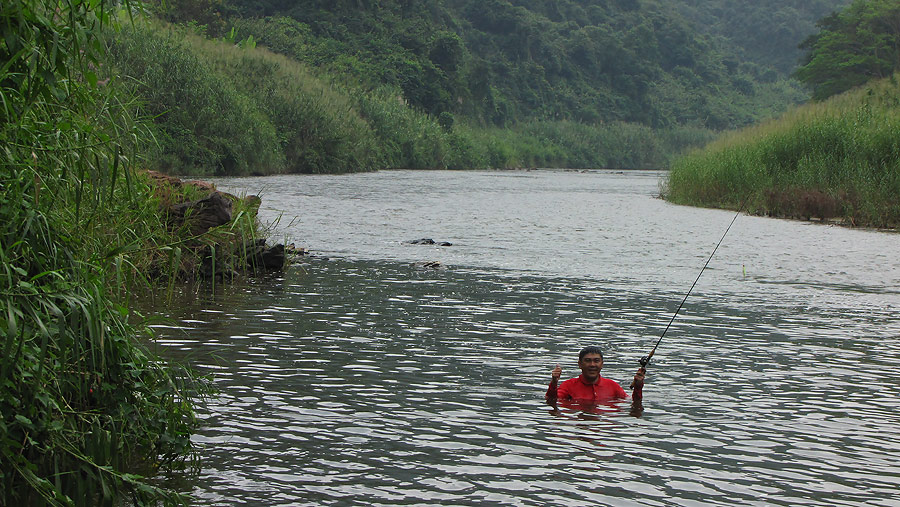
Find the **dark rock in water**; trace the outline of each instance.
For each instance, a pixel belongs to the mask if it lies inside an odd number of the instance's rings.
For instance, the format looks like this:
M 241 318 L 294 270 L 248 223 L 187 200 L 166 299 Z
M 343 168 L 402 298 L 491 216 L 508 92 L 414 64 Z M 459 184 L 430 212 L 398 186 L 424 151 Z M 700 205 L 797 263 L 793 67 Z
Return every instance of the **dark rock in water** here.
M 280 244 L 273 246 L 267 246 L 265 239 L 257 239 L 250 257 L 254 268 L 258 270 L 278 270 L 284 268 L 285 252 L 284 245 Z
M 283 244 L 277 244 L 267 249 L 263 252 L 261 257 L 263 266 L 267 269 L 274 270 L 278 270 L 283 269 L 285 261 L 285 249 Z
M 448 246 L 452 246 L 452 243 L 448 242 L 437 242 L 433 239 L 429 238 L 422 238 L 424 239 L 413 240 L 405 242 L 408 244 L 427 245 Z
M 261 270 L 278 270 L 283 269 L 285 262 L 285 247 L 282 243 L 270 247 L 266 245 L 265 239 L 259 239 L 254 247 L 254 251 L 251 257 L 253 261 L 255 268 Z
M 170 220 L 179 225 L 188 222 L 191 234 L 195 236 L 201 235 L 210 229 L 230 222 L 232 215 L 232 201 L 221 192 L 215 191 L 205 198 L 198 200 L 172 205 L 169 209 Z
M 442 267 L 442 264 L 438 261 L 423 261 L 421 262 L 417 262 L 413 265 L 420 268 L 428 268 L 437 269 Z

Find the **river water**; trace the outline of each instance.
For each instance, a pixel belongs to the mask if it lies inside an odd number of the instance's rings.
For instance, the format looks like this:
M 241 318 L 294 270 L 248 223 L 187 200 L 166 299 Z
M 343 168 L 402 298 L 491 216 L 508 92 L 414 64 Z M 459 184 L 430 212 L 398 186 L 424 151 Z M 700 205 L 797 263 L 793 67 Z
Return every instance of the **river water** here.
M 564 377 L 577 376 L 577 351 L 593 343 L 605 349 L 603 374 L 627 386 L 641 356 L 648 354 L 734 216 L 733 212 L 674 206 L 656 198 L 662 173 L 589 171 L 451 172 L 393 171 L 339 176 L 284 176 L 216 181 L 220 189 L 263 196 L 262 216 L 283 236 L 315 253 L 285 272 L 181 297 L 165 313 L 171 320 L 156 326 L 158 351 L 210 375 L 219 391 L 201 410 L 202 426 L 195 436 L 203 467 L 184 490 L 206 505 L 900 505 L 900 235 L 739 215 L 663 340 L 649 369 L 642 407 L 625 400 L 594 407 L 548 406 L 543 398 L 551 368 L 560 363 Z M 452 246 L 406 244 L 421 237 L 450 242 Z

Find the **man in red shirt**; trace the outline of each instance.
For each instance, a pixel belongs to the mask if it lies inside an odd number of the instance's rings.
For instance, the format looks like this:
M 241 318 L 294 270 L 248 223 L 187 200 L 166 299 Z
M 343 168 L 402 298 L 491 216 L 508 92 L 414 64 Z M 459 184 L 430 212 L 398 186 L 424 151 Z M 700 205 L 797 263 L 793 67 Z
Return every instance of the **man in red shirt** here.
M 558 382 L 562 371 L 558 364 L 552 372 L 552 379 L 546 394 L 547 401 L 569 400 L 585 403 L 596 403 L 628 397 L 623 388 L 613 380 L 601 377 L 600 372 L 603 365 L 603 358 L 601 348 L 594 346 L 587 346 L 580 352 L 578 364 L 582 371 L 581 376 L 564 381 L 560 386 Z M 642 400 L 642 390 L 645 373 L 645 368 L 641 367 L 634 377 L 632 398 L 635 402 Z

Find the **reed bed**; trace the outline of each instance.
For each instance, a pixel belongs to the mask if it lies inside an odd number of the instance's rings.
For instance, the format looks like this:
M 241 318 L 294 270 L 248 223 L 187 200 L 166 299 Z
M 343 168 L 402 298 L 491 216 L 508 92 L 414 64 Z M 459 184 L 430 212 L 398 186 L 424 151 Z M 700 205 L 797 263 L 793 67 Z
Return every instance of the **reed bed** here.
M 836 220 L 859 226 L 894 228 L 900 226 L 900 126 L 900 87 L 896 76 L 867 85 L 820 103 L 813 103 L 795 108 L 778 119 L 723 136 L 703 149 L 681 158 L 674 164 L 663 192 L 666 198 L 676 203 L 737 209 L 743 204 L 750 212 L 792 218 Z
M 113 22 L 110 5 L 90 0 L 5 2 L 0 21 L 6 32 L 0 50 L 4 66 L 0 68 L 0 242 L 0 478 L 0 505 L 116 505 L 127 499 L 140 504 L 178 504 L 186 501 L 181 495 L 153 486 L 133 471 L 188 467 L 193 463 L 190 435 L 195 426 L 194 404 L 209 388 L 183 367 L 161 361 L 147 350 L 153 335 L 128 304 L 136 292 L 151 285 L 148 272 L 166 264 L 173 279 L 177 264 L 165 263 L 192 240 L 169 226 L 160 210 L 161 198 L 137 168 L 142 144 L 149 141 L 149 132 L 134 114 L 132 97 L 114 81 L 101 80 L 105 58 L 98 44 L 101 29 Z

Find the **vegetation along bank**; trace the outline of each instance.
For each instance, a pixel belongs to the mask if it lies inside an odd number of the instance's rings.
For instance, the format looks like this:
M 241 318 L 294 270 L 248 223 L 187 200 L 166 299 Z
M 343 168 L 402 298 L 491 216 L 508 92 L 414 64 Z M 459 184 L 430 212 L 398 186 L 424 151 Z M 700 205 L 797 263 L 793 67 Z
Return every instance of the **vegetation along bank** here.
M 0 505 L 112 505 L 124 498 L 143 503 L 180 502 L 179 496 L 151 485 L 134 472 L 183 467 L 191 461 L 190 434 L 195 426 L 194 403 L 208 389 L 185 369 L 160 361 L 145 346 L 152 337 L 141 316 L 129 308 L 137 294 L 159 294 L 180 279 L 223 278 L 239 270 L 260 265 L 278 254 L 262 247 L 255 215 L 258 199 L 240 199 L 211 191 L 203 184 L 189 184 L 143 171 L 139 157 L 145 144 L 153 143 L 151 129 L 136 116 L 129 90 L 101 78 L 106 56 L 100 40 L 115 21 L 109 2 L 29 0 L 4 3 L 0 18 L 3 34 L 0 50 L 0 239 Z
M 664 193 L 666 198 L 676 203 L 737 209 L 742 206 L 750 212 L 781 217 L 835 221 L 855 226 L 900 228 L 900 98 L 900 84 L 896 73 L 900 68 L 900 4 L 881 0 L 857 0 L 845 10 L 827 18 L 820 23 L 823 30 L 806 41 L 809 54 L 797 74 L 822 100 L 793 109 L 778 119 L 726 135 L 703 149 L 680 159 L 673 165 Z

